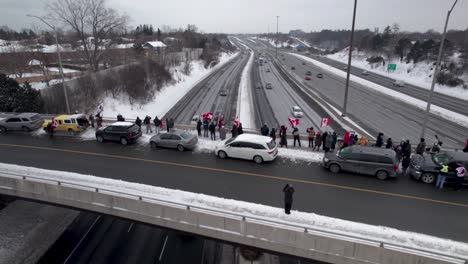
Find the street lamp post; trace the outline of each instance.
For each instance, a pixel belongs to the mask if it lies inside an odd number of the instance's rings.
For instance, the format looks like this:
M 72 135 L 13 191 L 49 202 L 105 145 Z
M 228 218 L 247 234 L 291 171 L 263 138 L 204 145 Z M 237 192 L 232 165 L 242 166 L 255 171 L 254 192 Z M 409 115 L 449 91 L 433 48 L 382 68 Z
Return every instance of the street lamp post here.
M 434 70 L 432 82 L 426 109 L 425 114 L 423 121 L 421 134 L 421 138 L 424 138 L 427 124 L 429 117 L 430 110 L 432 102 L 436 80 L 439 73 L 441 60 L 443 49 L 444 44 L 446 36 L 446 32 L 449 20 L 449 18 L 458 0 L 455 0 L 450 10 L 448 10 L 444 28 L 439 48 L 439 51 L 436 65 Z
M 276 39 L 275 48 L 276 48 L 275 55 L 277 59 L 278 41 L 279 43 L 279 33 L 278 29 L 279 21 L 279 16 L 276 16 L 277 20 L 277 30 Z
M 348 63 L 347 70 L 347 75 L 345 87 L 345 92 L 343 109 L 342 116 L 346 116 L 347 112 L 347 105 L 348 97 L 349 83 L 351 66 L 351 62 L 353 46 L 353 41 L 355 25 L 356 10 L 357 4 L 357 0 L 354 1 L 354 6 L 352 23 L 352 27 L 350 40 L 349 51 Z
M 63 69 L 59 44 L 58 41 L 58 35 L 57 31 L 55 27 L 51 25 L 41 17 L 28 14 L 27 16 L 30 17 L 36 18 L 38 19 L 48 26 L 54 31 L 54 35 L 56 46 L 58 59 L 59 65 L 59 70 L 61 77 L 62 81 L 62 85 L 64 93 L 65 100 L 67 113 L 71 113 L 69 103 L 66 85 L 65 83 Z

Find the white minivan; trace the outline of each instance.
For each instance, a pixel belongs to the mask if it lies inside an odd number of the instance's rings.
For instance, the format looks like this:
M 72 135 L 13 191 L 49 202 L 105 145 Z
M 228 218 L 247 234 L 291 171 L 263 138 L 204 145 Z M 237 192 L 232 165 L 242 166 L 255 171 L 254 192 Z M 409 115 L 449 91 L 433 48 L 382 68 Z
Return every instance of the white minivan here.
M 249 134 L 242 134 L 234 138 L 229 139 L 223 144 L 215 148 L 215 153 L 219 158 L 224 159 L 228 157 L 241 159 L 252 160 L 256 163 L 261 163 L 265 161 L 273 161 L 278 154 L 277 144 L 269 137 L 257 135 Z

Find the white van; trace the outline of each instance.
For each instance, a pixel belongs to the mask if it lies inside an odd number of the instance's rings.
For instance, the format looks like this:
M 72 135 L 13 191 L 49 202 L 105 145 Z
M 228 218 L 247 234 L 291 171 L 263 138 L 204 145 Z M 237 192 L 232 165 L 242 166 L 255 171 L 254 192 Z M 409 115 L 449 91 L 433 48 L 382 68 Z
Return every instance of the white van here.
M 404 87 L 405 83 L 403 80 L 396 80 L 393 84 L 393 86 L 402 87 Z
M 249 134 L 242 134 L 234 138 L 228 139 L 224 144 L 219 146 L 215 148 L 215 153 L 219 158 L 224 159 L 228 157 L 241 159 L 252 160 L 256 163 L 260 164 L 266 161 L 273 161 L 278 154 L 277 144 L 269 137 L 257 135 Z

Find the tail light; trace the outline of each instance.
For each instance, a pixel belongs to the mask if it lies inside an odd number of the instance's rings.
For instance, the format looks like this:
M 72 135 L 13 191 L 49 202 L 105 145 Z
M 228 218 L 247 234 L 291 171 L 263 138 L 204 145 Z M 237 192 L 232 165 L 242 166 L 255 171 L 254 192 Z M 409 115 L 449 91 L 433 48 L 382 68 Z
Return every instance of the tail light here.
M 132 137 L 132 133 L 128 133 L 127 137 L 128 135 L 128 137 Z
M 398 165 L 394 165 L 393 169 L 394 167 L 394 171 L 398 171 L 398 167 L 400 167 Z
M 273 150 L 268 152 L 268 154 L 273 154 L 276 150 L 274 148 Z
M 193 139 L 192 139 L 188 141 L 187 144 L 192 144 L 193 143 Z

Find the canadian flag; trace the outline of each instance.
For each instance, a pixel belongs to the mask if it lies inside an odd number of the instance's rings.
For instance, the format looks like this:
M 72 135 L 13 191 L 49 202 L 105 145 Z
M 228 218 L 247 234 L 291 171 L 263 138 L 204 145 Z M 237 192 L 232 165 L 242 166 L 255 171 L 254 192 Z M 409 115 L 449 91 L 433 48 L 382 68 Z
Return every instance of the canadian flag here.
M 204 120 L 211 120 L 213 117 L 213 113 L 211 112 L 207 113 L 202 113 L 201 115 Z
M 321 124 L 320 128 L 321 126 L 321 128 L 325 126 L 329 126 L 330 124 L 330 118 L 322 118 Z
M 56 120 L 54 119 L 52 119 L 52 124 L 51 124 L 53 129 L 56 129 L 58 126 L 58 124 Z
M 162 128 L 163 126 L 163 120 L 161 118 L 159 127 Z
M 234 124 L 237 128 L 239 125 L 239 118 L 237 115 L 234 121 Z
M 295 126 L 299 125 L 299 120 L 298 118 L 292 119 L 294 118 L 288 118 L 289 124 L 290 122 L 291 127 L 295 127 Z

